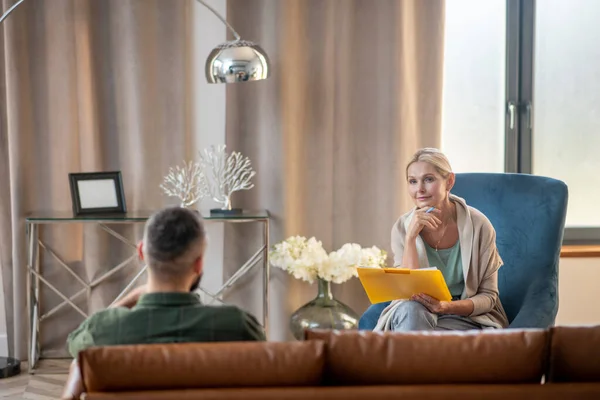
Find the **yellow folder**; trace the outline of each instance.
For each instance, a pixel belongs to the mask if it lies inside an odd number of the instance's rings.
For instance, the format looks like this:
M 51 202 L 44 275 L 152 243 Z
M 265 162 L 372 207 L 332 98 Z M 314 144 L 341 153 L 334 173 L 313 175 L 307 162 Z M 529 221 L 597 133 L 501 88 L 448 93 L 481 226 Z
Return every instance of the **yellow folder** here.
M 413 294 L 424 293 L 441 301 L 451 301 L 452 297 L 446 283 L 440 270 L 436 269 L 416 269 L 394 268 L 372 268 L 358 267 L 357 270 L 359 278 L 372 304 L 393 300 L 402 299 L 409 299 Z

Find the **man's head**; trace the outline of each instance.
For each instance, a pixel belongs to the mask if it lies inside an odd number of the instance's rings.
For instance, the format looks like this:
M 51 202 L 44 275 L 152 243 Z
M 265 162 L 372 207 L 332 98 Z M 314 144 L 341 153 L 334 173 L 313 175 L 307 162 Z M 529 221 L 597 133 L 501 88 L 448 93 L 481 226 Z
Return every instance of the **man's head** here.
M 178 207 L 164 209 L 154 214 L 146 223 L 143 241 L 138 248 L 139 256 L 147 262 L 151 275 L 159 283 L 171 286 L 191 287 L 199 281 L 203 267 L 203 258 L 206 242 L 206 236 L 201 216 L 195 211 Z

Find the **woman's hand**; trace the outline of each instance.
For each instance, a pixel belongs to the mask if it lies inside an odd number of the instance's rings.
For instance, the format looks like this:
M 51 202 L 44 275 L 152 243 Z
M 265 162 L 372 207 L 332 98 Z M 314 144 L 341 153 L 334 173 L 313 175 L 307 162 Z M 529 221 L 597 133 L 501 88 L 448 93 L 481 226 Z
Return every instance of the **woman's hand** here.
M 419 235 L 423 228 L 427 227 L 433 230 L 437 229 L 442 223 L 438 216 L 441 214 L 441 210 L 436 208 L 429 213 L 425 212 L 432 207 L 424 207 L 419 209 L 416 209 L 407 230 L 407 238 L 414 239 Z
M 440 301 L 437 299 L 423 293 L 412 295 L 411 300 L 418 302 L 427 308 L 431 312 L 437 314 L 448 314 L 450 307 L 450 302 L 444 301 Z

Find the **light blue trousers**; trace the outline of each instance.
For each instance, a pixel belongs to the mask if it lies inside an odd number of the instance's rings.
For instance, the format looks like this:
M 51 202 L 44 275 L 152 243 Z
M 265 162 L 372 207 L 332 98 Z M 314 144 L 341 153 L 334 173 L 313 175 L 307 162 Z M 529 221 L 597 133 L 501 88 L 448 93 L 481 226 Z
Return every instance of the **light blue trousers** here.
M 456 315 L 439 315 L 432 313 L 423 305 L 415 301 L 405 301 L 400 304 L 393 313 L 391 323 L 391 330 L 398 332 L 429 330 L 434 330 L 438 331 L 445 330 L 465 330 L 482 329 L 483 326 L 471 320 L 470 318 Z

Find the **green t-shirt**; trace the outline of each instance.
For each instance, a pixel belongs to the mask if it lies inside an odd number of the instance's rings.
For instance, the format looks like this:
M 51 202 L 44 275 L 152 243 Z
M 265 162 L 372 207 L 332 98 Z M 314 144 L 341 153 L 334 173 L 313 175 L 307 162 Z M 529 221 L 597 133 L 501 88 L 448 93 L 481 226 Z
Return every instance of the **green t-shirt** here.
M 446 249 L 440 249 L 437 251 L 425 242 L 424 242 L 429 263 L 431 267 L 436 267 L 441 271 L 451 294 L 454 297 L 462 295 L 464 288 L 464 277 L 462 265 L 460 246 L 460 242 L 458 240 L 453 247 Z
M 106 309 L 93 314 L 68 336 L 67 342 L 69 351 L 74 358 L 80 350 L 95 346 L 165 343 L 234 341 L 258 341 L 265 340 L 264 329 L 253 316 L 234 306 L 204 306 L 198 296 L 192 293 L 152 293 L 141 296 L 136 306 L 130 309 L 122 307 Z

